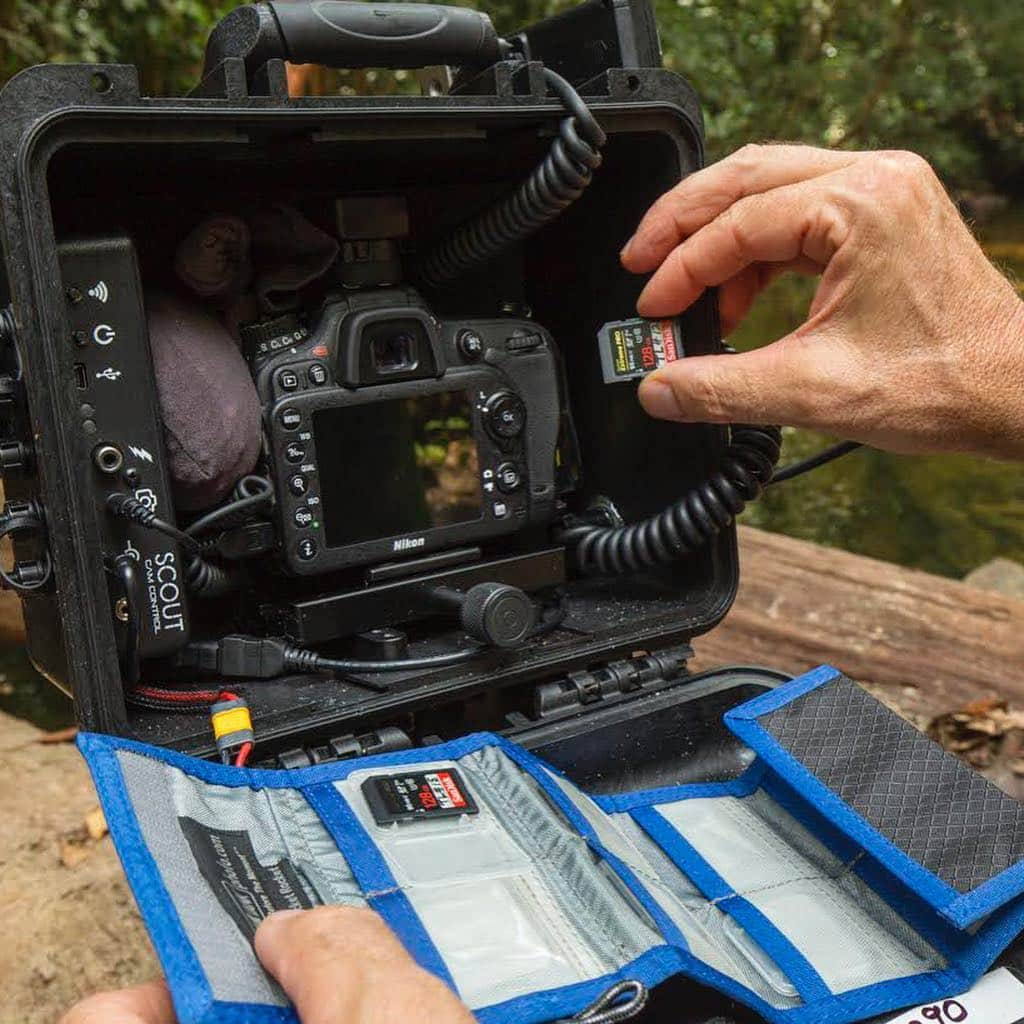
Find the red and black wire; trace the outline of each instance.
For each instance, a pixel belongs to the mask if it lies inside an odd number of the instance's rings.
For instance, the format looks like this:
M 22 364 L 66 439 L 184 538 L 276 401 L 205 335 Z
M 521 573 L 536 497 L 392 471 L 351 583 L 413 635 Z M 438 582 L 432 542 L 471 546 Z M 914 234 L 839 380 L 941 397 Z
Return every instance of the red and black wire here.
M 140 685 L 133 688 L 127 695 L 128 702 L 136 706 L 147 710 L 203 713 L 209 713 L 211 706 L 219 702 L 239 700 L 239 695 L 232 691 L 220 689 L 173 689 L 144 685 Z M 236 767 L 244 766 L 252 752 L 253 742 L 246 742 L 239 747 L 234 763 Z

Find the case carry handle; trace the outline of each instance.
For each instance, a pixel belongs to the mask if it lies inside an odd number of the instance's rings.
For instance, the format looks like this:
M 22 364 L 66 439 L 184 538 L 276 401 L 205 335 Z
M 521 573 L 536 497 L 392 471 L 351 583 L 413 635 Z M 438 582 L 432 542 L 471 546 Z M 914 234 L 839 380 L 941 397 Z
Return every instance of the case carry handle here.
M 358 0 L 309 0 L 305 2 L 270 2 L 243 6 L 232 11 L 216 26 L 207 44 L 205 68 L 207 75 L 227 58 L 243 58 L 250 76 L 270 59 L 278 58 L 297 63 L 312 63 L 334 68 L 382 68 L 411 69 L 444 64 L 485 68 L 507 56 L 510 46 L 498 36 L 488 15 L 471 9 L 416 3 L 375 3 Z

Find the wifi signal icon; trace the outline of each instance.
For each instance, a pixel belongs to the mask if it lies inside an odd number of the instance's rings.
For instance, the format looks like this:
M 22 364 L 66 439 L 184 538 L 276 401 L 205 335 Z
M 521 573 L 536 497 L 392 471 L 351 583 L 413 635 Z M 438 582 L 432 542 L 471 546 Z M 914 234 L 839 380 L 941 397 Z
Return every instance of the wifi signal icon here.
M 100 281 L 88 290 L 88 295 L 105 304 L 109 298 L 109 290 L 107 285 L 104 281 Z

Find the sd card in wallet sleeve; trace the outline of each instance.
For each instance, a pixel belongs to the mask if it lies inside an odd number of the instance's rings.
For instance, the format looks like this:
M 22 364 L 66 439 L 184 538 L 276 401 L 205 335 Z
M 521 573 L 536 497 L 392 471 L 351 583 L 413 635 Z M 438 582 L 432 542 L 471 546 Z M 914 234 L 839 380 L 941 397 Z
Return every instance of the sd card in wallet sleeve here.
M 727 723 L 758 756 L 739 780 L 590 798 L 558 772 L 499 735 L 477 734 L 438 746 L 281 772 L 225 767 L 126 740 L 84 733 L 79 742 L 95 778 L 115 843 L 168 978 L 180 1024 L 295 1022 L 294 1012 L 253 954 L 252 937 L 261 920 L 274 910 L 332 904 L 371 907 L 382 915 L 414 958 L 450 986 L 484 1024 L 545 1022 L 572 1017 L 618 980 L 633 979 L 652 986 L 673 974 L 688 975 L 750 1006 L 765 1020 L 798 1024 L 843 1024 L 960 994 L 971 987 L 1024 926 L 1021 808 L 904 723 L 833 669 L 822 668 L 727 714 Z

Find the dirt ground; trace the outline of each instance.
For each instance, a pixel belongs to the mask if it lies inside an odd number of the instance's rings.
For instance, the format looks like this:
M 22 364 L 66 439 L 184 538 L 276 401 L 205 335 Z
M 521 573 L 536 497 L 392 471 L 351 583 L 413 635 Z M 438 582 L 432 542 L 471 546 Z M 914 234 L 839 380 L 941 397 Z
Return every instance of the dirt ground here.
M 89 774 L 73 743 L 39 743 L 43 734 L 29 724 L 0 715 L 0 923 L 0 1024 L 51 1024 L 77 999 L 102 989 L 137 983 L 158 976 L 159 969 L 108 834 L 94 840 L 89 834 L 88 823 L 97 834 L 102 827 L 96 814 L 97 802 Z

